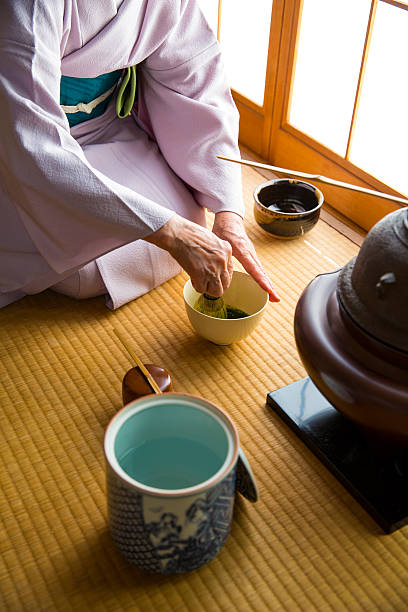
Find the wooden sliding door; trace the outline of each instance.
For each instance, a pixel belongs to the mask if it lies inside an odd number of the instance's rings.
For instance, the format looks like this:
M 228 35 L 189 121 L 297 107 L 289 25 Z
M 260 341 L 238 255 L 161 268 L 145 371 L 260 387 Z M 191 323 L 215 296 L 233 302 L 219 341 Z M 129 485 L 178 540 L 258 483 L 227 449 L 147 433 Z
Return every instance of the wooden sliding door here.
M 274 165 L 324 175 L 377 190 L 404 196 L 408 195 L 408 118 L 406 110 L 408 99 L 408 82 L 405 65 L 408 54 L 408 2 L 393 0 L 237 0 L 199 0 L 207 9 L 211 6 L 232 89 L 241 116 L 240 131 L 241 143 L 260 157 Z M 368 231 L 378 219 L 400 206 L 382 199 L 325 185 L 323 189 L 326 201 L 340 212 Z

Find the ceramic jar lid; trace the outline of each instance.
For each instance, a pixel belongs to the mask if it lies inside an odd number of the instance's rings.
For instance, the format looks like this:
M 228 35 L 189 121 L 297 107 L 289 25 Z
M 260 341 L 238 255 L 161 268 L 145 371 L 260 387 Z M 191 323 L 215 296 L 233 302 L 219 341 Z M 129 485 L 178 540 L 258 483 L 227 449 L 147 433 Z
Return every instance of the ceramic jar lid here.
M 370 335 L 392 347 L 404 351 L 408 351 L 408 316 L 407 312 L 408 296 L 408 208 L 404 208 L 388 215 L 381 220 L 370 230 L 363 243 L 358 255 L 342 268 L 337 285 L 337 292 L 339 300 L 354 322 Z

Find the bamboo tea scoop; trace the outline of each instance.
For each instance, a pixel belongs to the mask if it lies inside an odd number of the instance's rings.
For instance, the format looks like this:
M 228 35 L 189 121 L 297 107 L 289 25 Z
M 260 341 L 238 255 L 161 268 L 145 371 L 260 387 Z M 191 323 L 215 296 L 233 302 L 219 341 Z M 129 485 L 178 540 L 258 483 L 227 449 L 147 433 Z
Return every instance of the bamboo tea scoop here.
M 139 369 L 144 378 L 153 391 L 153 392 L 157 394 L 161 394 L 162 392 L 160 388 L 156 382 L 153 377 L 142 362 L 138 357 L 131 349 L 126 342 L 123 337 L 117 329 L 113 328 L 113 331 L 127 351 L 132 358 L 136 365 Z
M 264 169 L 310 180 L 313 180 L 339 187 L 379 197 L 403 204 L 408 207 L 408 200 L 399 197 L 351 184 L 340 181 L 320 175 L 301 172 L 252 161 L 230 158 L 221 155 L 217 155 L 217 158 L 232 162 Z

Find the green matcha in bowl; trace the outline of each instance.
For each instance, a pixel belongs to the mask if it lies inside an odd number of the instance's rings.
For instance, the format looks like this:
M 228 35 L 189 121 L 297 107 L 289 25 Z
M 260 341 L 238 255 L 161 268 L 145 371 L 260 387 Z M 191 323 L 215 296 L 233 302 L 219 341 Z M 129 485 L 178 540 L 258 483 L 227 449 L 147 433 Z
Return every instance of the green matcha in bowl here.
M 186 311 L 191 325 L 198 335 L 216 344 L 227 345 L 242 340 L 250 334 L 260 322 L 269 301 L 268 293 L 260 287 L 252 277 L 244 272 L 234 271 L 230 285 L 223 295 L 223 299 L 226 306 L 228 318 L 219 318 L 205 314 L 196 310 L 196 305 L 201 295 L 193 287 L 190 280 L 184 286 L 183 294 Z

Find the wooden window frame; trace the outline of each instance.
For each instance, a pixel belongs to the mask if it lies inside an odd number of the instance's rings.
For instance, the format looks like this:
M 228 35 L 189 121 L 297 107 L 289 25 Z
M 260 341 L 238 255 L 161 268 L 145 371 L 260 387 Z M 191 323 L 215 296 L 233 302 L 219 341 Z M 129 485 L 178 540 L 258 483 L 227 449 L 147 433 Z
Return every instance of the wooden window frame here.
M 392 189 L 379 180 L 302 132 L 289 123 L 289 112 L 293 85 L 300 28 L 303 0 L 273 0 L 264 102 L 262 108 L 238 92 L 233 91 L 233 95 L 240 114 L 240 143 L 263 160 L 277 166 L 324 175 L 345 182 L 403 197 L 398 191 Z M 373 196 L 325 185 L 322 188 L 327 203 L 353 222 L 367 231 L 380 219 L 387 214 L 402 207 L 402 205 Z M 358 105 L 372 30 L 373 19 L 370 18 L 366 36 L 346 156 L 348 155 L 357 114 Z M 372 0 L 370 17 L 374 17 L 378 2 L 386 2 L 407 10 L 408 6 L 396 0 Z

